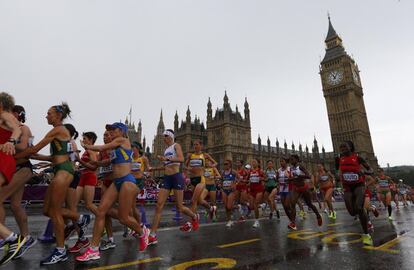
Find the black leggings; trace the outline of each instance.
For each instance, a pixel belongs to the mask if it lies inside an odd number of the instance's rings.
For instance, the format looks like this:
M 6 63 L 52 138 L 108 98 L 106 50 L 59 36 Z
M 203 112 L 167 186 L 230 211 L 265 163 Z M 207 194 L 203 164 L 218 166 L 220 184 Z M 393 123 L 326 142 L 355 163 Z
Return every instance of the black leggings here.
M 289 195 L 290 203 L 290 213 L 289 219 L 290 217 L 291 222 L 295 222 L 296 216 L 296 204 L 298 201 L 300 197 L 302 197 L 308 207 L 312 209 L 316 216 L 319 217 L 320 215 L 317 209 L 313 204 L 311 198 L 311 193 L 307 190 L 303 192 L 300 193 L 294 190 L 292 191 L 291 191 Z
M 366 190 L 365 184 L 361 183 L 362 184 L 350 185 L 345 188 L 344 197 L 346 207 L 350 215 L 354 216 L 358 215 L 363 230 L 365 234 L 368 234 L 368 218 L 367 213 L 364 207 L 365 193 L 365 188 Z

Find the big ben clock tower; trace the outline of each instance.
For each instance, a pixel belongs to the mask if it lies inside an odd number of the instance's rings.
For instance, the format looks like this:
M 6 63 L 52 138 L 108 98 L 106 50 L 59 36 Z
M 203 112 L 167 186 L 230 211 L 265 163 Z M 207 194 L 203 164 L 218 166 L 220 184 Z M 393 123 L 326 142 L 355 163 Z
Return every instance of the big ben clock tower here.
M 338 153 L 340 143 L 346 140 L 350 140 L 354 142 L 356 150 L 361 156 L 367 160 L 369 164 L 375 168 L 377 167 L 377 160 L 374 153 L 363 97 L 363 92 L 359 70 L 357 65 L 354 60 L 346 52 L 341 39 L 333 27 L 329 17 L 329 27 L 327 36 L 325 40 L 326 46 L 326 53 L 320 65 L 320 73 L 323 91 L 326 102 L 334 152 Z

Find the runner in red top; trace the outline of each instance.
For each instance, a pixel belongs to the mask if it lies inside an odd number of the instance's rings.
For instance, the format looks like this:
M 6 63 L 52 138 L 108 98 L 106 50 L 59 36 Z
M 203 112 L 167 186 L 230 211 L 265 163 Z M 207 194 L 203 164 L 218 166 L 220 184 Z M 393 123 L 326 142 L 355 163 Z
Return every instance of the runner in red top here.
M 91 162 L 96 161 L 98 157 L 98 153 L 94 151 L 89 150 L 85 150 L 85 151 L 80 158 L 76 153 L 78 161 L 80 164 L 79 168 L 80 172 L 80 179 L 78 185 L 76 189 L 76 205 L 78 205 L 80 200 L 83 199 L 85 203 L 85 207 L 91 212 L 95 215 L 97 214 L 97 206 L 93 202 L 95 195 L 95 190 L 97 183 L 97 177 L 96 172 L 97 166 L 91 164 Z M 88 238 L 83 234 L 79 234 L 77 242 L 71 247 L 67 250 L 71 253 L 77 253 L 90 245 Z M 86 132 L 82 134 L 83 142 L 88 145 L 94 145 L 97 139 L 97 135 L 93 132 Z
M 259 206 L 263 199 L 264 187 L 263 180 L 264 182 L 265 177 L 264 173 L 259 166 L 259 163 L 257 159 L 252 159 L 251 164 L 252 167 L 248 175 L 248 177 L 250 184 L 249 189 L 250 201 L 250 205 L 253 207 L 255 215 L 255 221 L 252 228 L 256 228 L 260 227 L 259 218 Z
M 248 172 L 244 167 L 244 161 L 242 160 L 237 160 L 236 163 L 236 171 L 238 175 L 237 184 L 236 182 L 235 200 L 239 202 L 238 206 L 240 215 L 240 220 L 243 221 L 245 220 L 245 216 L 249 210 L 248 207 L 249 202 L 248 189 L 248 182 L 247 178 Z M 243 211 L 242 205 L 246 210 L 247 211 Z
M 368 232 L 368 222 L 367 213 L 364 207 L 365 189 L 365 177 L 361 167 L 362 165 L 367 171 L 372 171 L 370 167 L 365 160 L 360 157 L 355 151 L 354 144 L 350 141 L 346 141 L 340 145 L 340 156 L 337 160 L 337 167 L 339 170 L 340 179 L 342 182 L 344 189 L 344 198 L 346 207 L 351 216 L 358 215 L 362 227 L 364 232 L 362 238 L 364 245 L 373 245 L 372 239 Z
M 16 150 L 15 147 L 22 132 L 19 127 L 19 123 L 12 113 L 12 110 L 15 104 L 12 96 L 6 93 L 2 92 L 0 94 L 0 190 L 11 181 L 16 169 L 16 163 L 13 156 Z M 14 233 L 2 224 L 0 222 L 0 238 L 4 241 L 0 241 L 0 246 L 6 246 L 6 252 L 3 258 L 1 259 L 0 264 L 5 264 L 15 257 L 25 243 L 26 239 L 22 236 Z

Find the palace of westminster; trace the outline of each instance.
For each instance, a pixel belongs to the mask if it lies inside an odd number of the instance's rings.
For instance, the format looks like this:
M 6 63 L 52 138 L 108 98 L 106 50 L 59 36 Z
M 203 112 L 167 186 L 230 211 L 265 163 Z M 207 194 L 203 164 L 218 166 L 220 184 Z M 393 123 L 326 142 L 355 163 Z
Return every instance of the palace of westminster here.
M 209 153 L 218 162 L 220 167 L 225 159 L 236 160 L 243 160 L 247 162 L 253 158 L 257 158 L 263 167 L 267 160 L 273 160 L 277 166 L 280 158 L 295 153 L 301 157 L 303 165 L 310 171 L 315 171 L 317 163 L 323 163 L 330 170 L 334 169 L 335 158 L 338 154 L 340 143 L 347 139 L 354 142 L 357 152 L 369 162 L 375 169 L 378 165 L 374 152 L 364 103 L 362 86 L 358 67 L 353 58 L 348 55 L 343 46 L 342 40 L 336 32 L 329 18 L 329 29 L 325 40 L 326 48 L 326 53 L 320 64 L 320 74 L 323 92 L 326 102 L 334 152 L 325 152 L 324 148 L 319 148 L 316 137 L 310 150 L 307 144 L 304 148 L 300 143 L 297 148 L 293 143 L 289 149 L 285 140 L 281 145 L 277 139 L 273 147 L 269 138 L 264 143 L 259 136 L 257 144 L 252 143 L 250 109 L 247 98 L 244 103 L 244 112 L 239 112 L 237 105 L 234 111 L 231 107 L 226 92 L 223 101 L 223 108 L 212 111 L 212 103 L 208 99 L 207 108 L 207 119 L 206 123 L 201 122 L 199 118 L 192 119 L 190 110 L 188 106 L 185 120 L 180 121 L 177 112 L 174 118 L 174 129 L 177 142 L 181 144 L 185 155 L 192 151 L 192 141 L 197 140 L 202 140 L 204 151 Z M 165 128 L 161 111 L 157 132 L 153 140 L 152 152 L 142 136 L 142 125 L 140 121 L 137 130 L 131 121 L 125 120 L 129 128 L 129 136 L 132 141 L 141 141 L 152 164 L 157 164 L 157 160 L 153 157 L 163 154 L 166 147 L 164 143 L 162 134 Z

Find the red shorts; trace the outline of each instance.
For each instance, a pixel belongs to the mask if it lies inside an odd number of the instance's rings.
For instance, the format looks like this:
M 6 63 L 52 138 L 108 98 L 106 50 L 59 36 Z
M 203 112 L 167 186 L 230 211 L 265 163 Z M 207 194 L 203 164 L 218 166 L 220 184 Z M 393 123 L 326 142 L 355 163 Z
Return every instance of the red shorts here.
M 302 193 L 308 190 L 309 188 L 308 184 L 305 183 L 303 186 L 298 186 L 294 184 L 292 186 L 292 190 L 298 192 L 298 193 Z
M 97 177 L 95 173 L 91 173 L 87 172 L 89 173 L 81 173 L 80 181 L 79 182 L 78 186 L 82 187 L 87 186 L 96 186 L 97 184 Z
M 259 183 L 252 183 L 251 185 L 250 183 L 250 188 L 249 193 L 251 196 L 255 198 L 258 193 L 263 193 L 265 188 L 264 188 L 263 184 Z
M 236 190 L 240 192 L 246 191 L 248 190 L 248 186 L 247 183 L 239 182 L 236 186 Z
M 366 189 L 365 192 L 365 197 L 368 197 L 370 200 L 372 197 L 372 192 L 368 189 Z
M 5 185 L 9 184 L 11 181 L 14 174 L 16 170 L 16 162 L 13 156 L 12 155 L 8 155 L 1 151 L 0 152 L 0 174 L 2 174 L 5 178 L 6 182 L 3 184 Z

